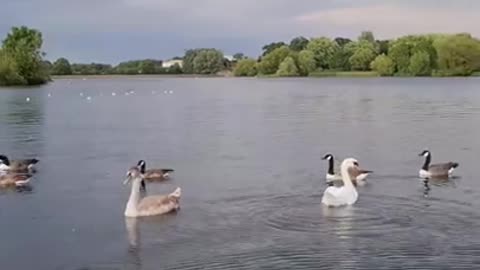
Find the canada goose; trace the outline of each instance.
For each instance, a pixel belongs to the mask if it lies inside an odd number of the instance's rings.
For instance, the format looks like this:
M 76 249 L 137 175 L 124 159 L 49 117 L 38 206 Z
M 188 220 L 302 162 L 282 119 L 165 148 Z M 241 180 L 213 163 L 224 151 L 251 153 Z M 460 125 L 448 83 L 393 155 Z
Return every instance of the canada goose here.
M 329 153 L 322 158 L 322 160 L 327 160 L 328 162 L 328 168 L 326 176 L 327 183 L 332 183 L 332 181 L 342 180 L 342 176 L 336 173 L 335 170 L 334 162 L 335 160 L 333 155 Z M 349 171 L 350 175 L 350 177 L 354 185 L 357 186 L 357 184 L 362 183 L 367 178 L 368 174 L 374 172 L 370 170 L 361 170 L 357 168 L 354 168 Z
M 139 167 L 141 174 L 142 172 L 143 178 L 141 182 L 141 186 L 142 190 L 145 190 L 146 188 L 145 184 L 145 180 L 150 181 L 160 181 L 167 180 L 169 177 L 170 173 L 174 171 L 173 169 L 150 169 L 146 170 L 146 163 L 143 159 L 137 162 L 137 167 Z
M 10 161 L 5 155 L 0 155 L 0 171 L 16 172 L 21 173 L 30 172 L 34 172 L 35 170 L 34 165 L 40 161 L 36 159 L 32 159 L 14 160 Z
M 454 162 L 448 162 L 444 163 L 430 164 L 431 162 L 431 152 L 427 150 L 424 150 L 423 152 L 419 154 L 419 156 L 423 156 L 425 157 L 425 161 L 422 167 L 419 172 L 420 179 L 421 178 L 432 178 L 438 177 L 440 178 L 445 177 L 447 178 L 452 175 L 454 169 L 458 167 L 460 163 Z
M 181 190 L 178 186 L 175 191 L 167 195 L 156 195 L 140 198 L 140 187 L 143 176 L 138 167 L 133 167 L 127 171 L 127 178 L 124 183 L 125 184 L 132 182 L 132 186 L 130 196 L 125 208 L 125 216 L 130 217 L 135 217 L 159 215 L 164 214 L 179 209 L 179 202 L 181 195 Z
M 28 185 L 30 181 L 31 175 L 25 174 L 21 174 L 5 173 L 7 174 L 0 175 L 0 188 L 12 187 L 19 186 L 23 186 Z
M 353 158 L 347 158 L 342 162 L 340 171 L 344 185 L 340 187 L 332 186 L 327 187 L 323 195 L 322 199 L 322 203 L 328 206 L 335 207 L 345 205 L 351 205 L 355 203 L 358 198 L 358 194 L 354 185 L 351 180 L 351 170 L 360 170 L 359 165 L 357 160 Z

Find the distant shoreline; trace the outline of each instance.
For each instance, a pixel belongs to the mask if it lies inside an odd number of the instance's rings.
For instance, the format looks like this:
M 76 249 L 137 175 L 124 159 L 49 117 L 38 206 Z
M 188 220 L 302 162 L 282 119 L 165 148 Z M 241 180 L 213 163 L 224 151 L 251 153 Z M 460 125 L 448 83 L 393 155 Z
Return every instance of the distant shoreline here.
M 421 77 L 407 76 L 380 76 L 375 72 L 370 71 L 348 72 L 343 71 L 339 72 L 334 72 L 327 71 L 310 74 L 310 76 L 299 76 L 283 77 L 267 75 L 265 76 L 260 75 L 258 76 L 235 76 L 223 74 L 212 75 L 196 74 L 140 74 L 136 75 L 128 74 L 116 74 L 94 75 L 53 75 L 51 80 L 86 79 L 104 79 L 127 78 L 136 78 L 140 79 L 157 78 L 252 78 L 265 79 L 306 78 L 461 78 L 480 77 L 480 73 L 475 73 L 470 76 L 447 76 L 443 77 L 435 76 L 425 76 Z

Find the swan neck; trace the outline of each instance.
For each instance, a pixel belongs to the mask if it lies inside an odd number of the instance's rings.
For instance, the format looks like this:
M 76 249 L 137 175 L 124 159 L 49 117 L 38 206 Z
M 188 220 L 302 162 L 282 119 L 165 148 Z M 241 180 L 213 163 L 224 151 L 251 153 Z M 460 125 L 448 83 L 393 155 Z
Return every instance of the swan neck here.
M 342 166 L 341 169 L 341 174 L 343 182 L 345 187 L 354 188 L 352 181 L 350 177 L 350 175 L 348 171 L 348 167 L 346 166 Z

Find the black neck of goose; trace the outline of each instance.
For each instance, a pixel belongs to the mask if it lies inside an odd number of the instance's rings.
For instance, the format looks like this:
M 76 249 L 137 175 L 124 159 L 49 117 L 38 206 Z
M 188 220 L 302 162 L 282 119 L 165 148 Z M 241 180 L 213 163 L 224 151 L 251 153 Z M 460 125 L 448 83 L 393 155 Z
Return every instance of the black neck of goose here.
M 428 171 L 430 162 L 431 162 L 431 154 L 429 154 L 425 157 L 425 161 L 424 164 L 422 168 L 423 170 Z
M 333 175 L 334 173 L 334 162 L 333 158 L 330 158 L 328 161 L 329 164 L 328 169 L 328 174 Z
M 146 166 L 145 163 L 142 163 L 141 167 L 140 165 L 140 171 L 143 175 L 144 174 L 146 170 Z
M 10 162 L 8 158 L 5 156 L 3 156 L 2 159 L 3 164 L 8 165 L 6 166 L 10 166 Z

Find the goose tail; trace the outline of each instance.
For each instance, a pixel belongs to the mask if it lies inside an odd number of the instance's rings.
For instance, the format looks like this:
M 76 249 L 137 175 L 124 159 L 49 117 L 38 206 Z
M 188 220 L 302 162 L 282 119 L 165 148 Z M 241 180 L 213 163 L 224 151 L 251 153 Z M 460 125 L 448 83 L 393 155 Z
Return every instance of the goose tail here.
M 457 168 L 459 165 L 460 164 L 456 162 L 452 162 L 451 164 L 451 168 Z

